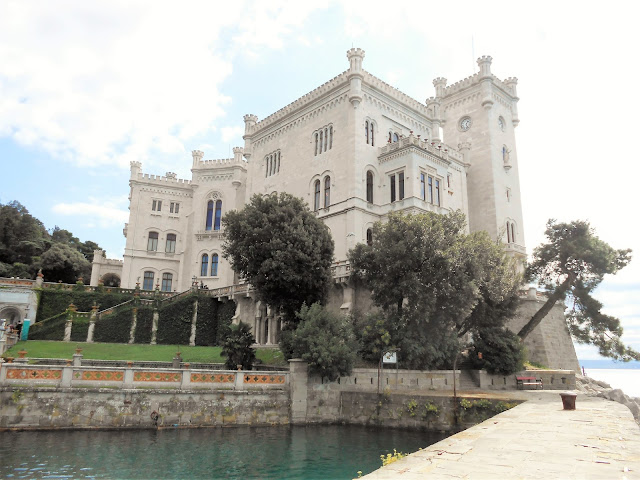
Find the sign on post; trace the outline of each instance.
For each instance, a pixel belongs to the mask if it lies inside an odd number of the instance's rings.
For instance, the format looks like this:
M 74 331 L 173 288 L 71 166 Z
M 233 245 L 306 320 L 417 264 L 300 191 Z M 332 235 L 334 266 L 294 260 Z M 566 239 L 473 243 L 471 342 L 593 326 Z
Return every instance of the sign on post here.
M 397 355 L 395 351 L 391 352 L 386 352 L 383 356 L 383 363 L 386 364 L 396 364 L 397 362 Z

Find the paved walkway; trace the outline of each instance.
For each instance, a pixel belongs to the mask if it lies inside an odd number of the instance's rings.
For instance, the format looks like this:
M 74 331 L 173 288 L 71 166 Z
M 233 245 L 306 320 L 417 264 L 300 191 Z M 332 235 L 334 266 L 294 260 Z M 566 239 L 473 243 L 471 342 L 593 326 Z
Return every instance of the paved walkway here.
M 509 392 L 509 396 L 527 398 L 526 402 L 514 408 L 363 477 L 369 480 L 399 479 L 404 480 L 427 479 L 499 479 L 503 480 L 522 479 L 572 479 L 625 480 L 640 479 L 640 430 L 627 407 L 616 402 L 578 394 L 575 411 L 564 411 L 558 391 L 529 391 L 525 392 Z

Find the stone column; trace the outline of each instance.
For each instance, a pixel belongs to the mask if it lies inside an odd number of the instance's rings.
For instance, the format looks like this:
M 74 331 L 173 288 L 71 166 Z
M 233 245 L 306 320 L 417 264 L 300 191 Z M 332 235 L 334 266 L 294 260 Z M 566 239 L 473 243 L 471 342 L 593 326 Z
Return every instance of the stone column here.
M 132 320 L 131 327 L 130 331 L 129 344 L 133 344 L 135 339 L 135 332 L 137 324 L 137 307 L 133 307 L 132 312 Z
M 134 372 L 132 368 L 132 362 L 128 362 L 128 366 L 127 367 L 124 371 L 123 382 L 123 388 L 127 389 L 129 388 L 133 388 L 134 374 Z
M 307 414 L 308 364 L 304 361 L 300 359 L 289 359 L 290 373 L 289 377 L 290 382 L 291 416 L 290 420 L 292 424 L 302 424 L 306 423 Z
M 63 367 L 62 371 L 62 375 L 60 387 L 69 388 L 71 387 L 71 383 L 73 376 L 73 366 L 69 365 Z
M 159 313 L 157 309 L 154 309 L 153 313 L 152 326 L 151 339 L 150 344 L 152 345 L 156 345 L 156 340 L 158 327 L 159 317 Z
M 96 319 L 97 321 L 97 317 L 98 305 L 94 304 L 91 311 L 87 336 L 86 342 L 89 343 L 93 343 L 93 339 L 95 327 Z
M 241 391 L 244 390 L 244 377 L 245 373 L 244 372 L 240 370 L 236 372 L 235 383 L 234 382 L 235 390 Z
M 189 343 L 190 346 L 195 346 L 196 332 L 197 323 L 198 305 L 198 298 L 196 297 L 194 301 L 193 316 L 192 315 L 191 331 Z
M 66 321 L 63 341 L 67 342 L 71 342 L 71 337 L 72 325 L 75 314 L 77 310 L 75 305 L 72 302 L 67 309 L 67 317 Z

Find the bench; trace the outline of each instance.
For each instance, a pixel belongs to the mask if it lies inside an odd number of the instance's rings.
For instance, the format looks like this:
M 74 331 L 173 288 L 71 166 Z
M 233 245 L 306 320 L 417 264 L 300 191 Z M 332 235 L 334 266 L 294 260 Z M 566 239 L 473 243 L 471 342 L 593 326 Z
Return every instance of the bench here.
M 525 389 L 525 386 L 535 386 L 535 389 L 543 389 L 543 384 L 542 380 L 535 377 L 529 377 L 517 376 L 516 379 L 518 389 Z

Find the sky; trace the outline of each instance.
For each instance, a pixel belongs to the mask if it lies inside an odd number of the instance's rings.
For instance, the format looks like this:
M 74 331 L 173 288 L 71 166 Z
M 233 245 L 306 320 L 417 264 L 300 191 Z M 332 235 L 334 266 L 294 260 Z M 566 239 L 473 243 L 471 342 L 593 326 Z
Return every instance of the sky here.
M 477 72 L 476 57 L 492 55 L 492 72 L 500 78 L 518 77 L 519 123 L 516 133 L 527 252 L 543 242 L 546 220 L 589 220 L 599 236 L 615 248 L 630 248 L 640 253 L 640 224 L 637 220 L 639 155 L 633 140 L 638 135 L 640 102 L 637 25 L 640 3 L 624 1 L 594 2 L 405 1 L 400 4 L 370 0 L 309 2 L 277 0 L 177 2 L 153 1 L 1 1 L 0 8 L 0 203 L 18 200 L 49 229 L 59 225 L 83 240 L 95 240 L 111 258 L 121 258 L 126 241 L 121 231 L 128 218 L 129 161 L 141 161 L 145 173 L 177 172 L 179 178 L 190 178 L 191 150 L 204 150 L 206 159 L 231 157 L 233 146 L 243 146 L 244 113 L 264 118 L 349 68 L 345 52 L 353 46 L 366 50 L 363 68 L 421 102 L 435 94 L 431 80 L 442 75 L 451 84 Z M 603 282 L 596 294 L 608 314 L 621 318 L 626 343 L 640 350 L 640 258 L 634 259 L 628 267 Z M 599 358 L 594 348 L 577 345 L 578 358 Z

